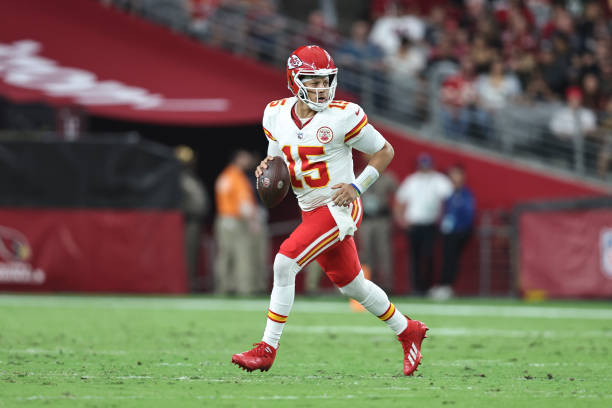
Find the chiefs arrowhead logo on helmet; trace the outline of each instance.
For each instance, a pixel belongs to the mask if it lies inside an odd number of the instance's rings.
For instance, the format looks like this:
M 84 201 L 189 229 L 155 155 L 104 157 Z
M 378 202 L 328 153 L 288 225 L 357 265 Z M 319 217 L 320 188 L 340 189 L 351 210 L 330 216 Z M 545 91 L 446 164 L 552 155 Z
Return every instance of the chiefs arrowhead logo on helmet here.
M 302 61 L 300 59 L 297 55 L 294 54 L 290 56 L 287 62 L 287 65 L 288 69 L 294 69 L 303 65 Z

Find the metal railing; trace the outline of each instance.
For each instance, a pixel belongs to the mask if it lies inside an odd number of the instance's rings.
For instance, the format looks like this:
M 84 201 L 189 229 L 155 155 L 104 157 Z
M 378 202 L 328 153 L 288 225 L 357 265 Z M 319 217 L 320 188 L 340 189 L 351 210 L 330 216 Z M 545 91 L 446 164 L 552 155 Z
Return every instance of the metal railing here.
M 516 278 L 513 266 L 513 244 L 514 234 L 511 222 L 511 213 L 501 210 L 484 211 L 480 218 L 478 229 L 479 251 L 479 277 L 478 292 L 480 296 L 488 297 L 494 295 L 516 295 Z

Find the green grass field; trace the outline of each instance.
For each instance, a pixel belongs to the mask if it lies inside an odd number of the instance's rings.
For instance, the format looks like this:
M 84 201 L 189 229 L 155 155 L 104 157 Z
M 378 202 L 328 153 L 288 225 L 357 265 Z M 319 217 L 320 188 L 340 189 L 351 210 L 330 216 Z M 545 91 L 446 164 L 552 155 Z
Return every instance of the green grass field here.
M 31 296 L 0 295 L 0 407 L 58 406 L 99 407 L 334 407 L 338 406 L 367 407 L 612 407 L 612 307 L 610 303 L 568 302 L 525 303 L 513 300 L 464 299 L 443 303 L 429 303 L 420 299 L 394 298 L 396 305 L 405 313 L 426 322 L 431 329 L 423 347 L 424 361 L 414 377 L 403 377 L 401 347 L 387 326 L 368 314 L 351 312 L 343 297 L 307 298 L 298 297 L 284 333 L 274 367 L 268 373 L 246 373 L 230 363 L 232 353 L 244 351 L 261 338 L 268 299 L 121 297 Z

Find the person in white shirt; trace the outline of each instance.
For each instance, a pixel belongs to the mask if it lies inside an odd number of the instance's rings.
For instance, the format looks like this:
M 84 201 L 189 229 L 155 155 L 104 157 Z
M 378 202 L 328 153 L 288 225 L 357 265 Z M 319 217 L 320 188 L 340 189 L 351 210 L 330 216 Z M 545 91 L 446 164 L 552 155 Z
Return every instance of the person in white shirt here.
M 518 97 L 521 91 L 520 83 L 514 74 L 505 72 L 504 64 L 500 59 L 496 59 L 491 65 L 489 74 L 481 74 L 476 81 L 477 101 L 478 108 L 475 113 L 475 119 L 479 126 L 480 130 L 487 141 L 492 142 L 495 137 L 495 116 Z
M 570 166 L 574 165 L 576 144 L 579 143 L 585 143 L 587 138 L 593 135 L 597 129 L 597 119 L 594 112 L 582 106 L 582 92 L 580 88 L 576 87 L 570 87 L 566 92 L 567 105 L 559 109 L 553 114 L 549 123 L 549 128 L 553 136 L 553 140 L 555 151 L 555 155 L 563 158 Z
M 582 107 L 582 91 L 577 87 L 570 87 L 566 93 L 567 101 L 567 106 L 561 108 L 552 115 L 549 127 L 553 134 L 558 138 L 564 140 L 570 140 L 579 137 L 584 137 L 592 133 L 596 130 L 596 116 L 590 109 Z
M 419 42 L 424 39 L 426 26 L 424 21 L 420 17 L 398 4 L 393 4 L 388 10 L 386 14 L 375 21 L 370 34 L 370 41 L 382 49 L 386 55 L 392 55 L 396 53 L 401 45 L 401 36 L 406 37 L 415 42 Z
M 410 270 L 413 293 L 420 294 L 426 293 L 432 285 L 433 273 L 433 254 L 438 222 L 444 200 L 452 194 L 453 189 L 452 184 L 447 176 L 434 170 L 431 155 L 422 152 L 417 159 L 418 170 L 403 180 L 396 193 L 394 213 L 396 221 L 407 233 L 410 243 Z

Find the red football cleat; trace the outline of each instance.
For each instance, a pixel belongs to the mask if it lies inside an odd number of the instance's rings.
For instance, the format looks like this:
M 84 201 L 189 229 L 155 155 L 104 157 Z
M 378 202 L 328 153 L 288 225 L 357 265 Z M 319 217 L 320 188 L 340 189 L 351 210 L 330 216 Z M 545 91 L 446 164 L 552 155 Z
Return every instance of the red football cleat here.
M 426 338 L 427 326 L 423 323 L 416 320 L 411 320 L 407 315 L 408 326 L 403 332 L 398 335 L 398 339 L 402 344 L 404 355 L 404 374 L 408 376 L 413 374 L 417 369 L 422 359 L 421 346 L 423 339 Z
M 274 361 L 276 354 L 276 349 L 263 341 L 258 343 L 254 343 L 255 348 L 232 356 L 232 363 L 237 365 L 248 372 L 259 369 L 261 371 L 268 371 L 271 367 Z

